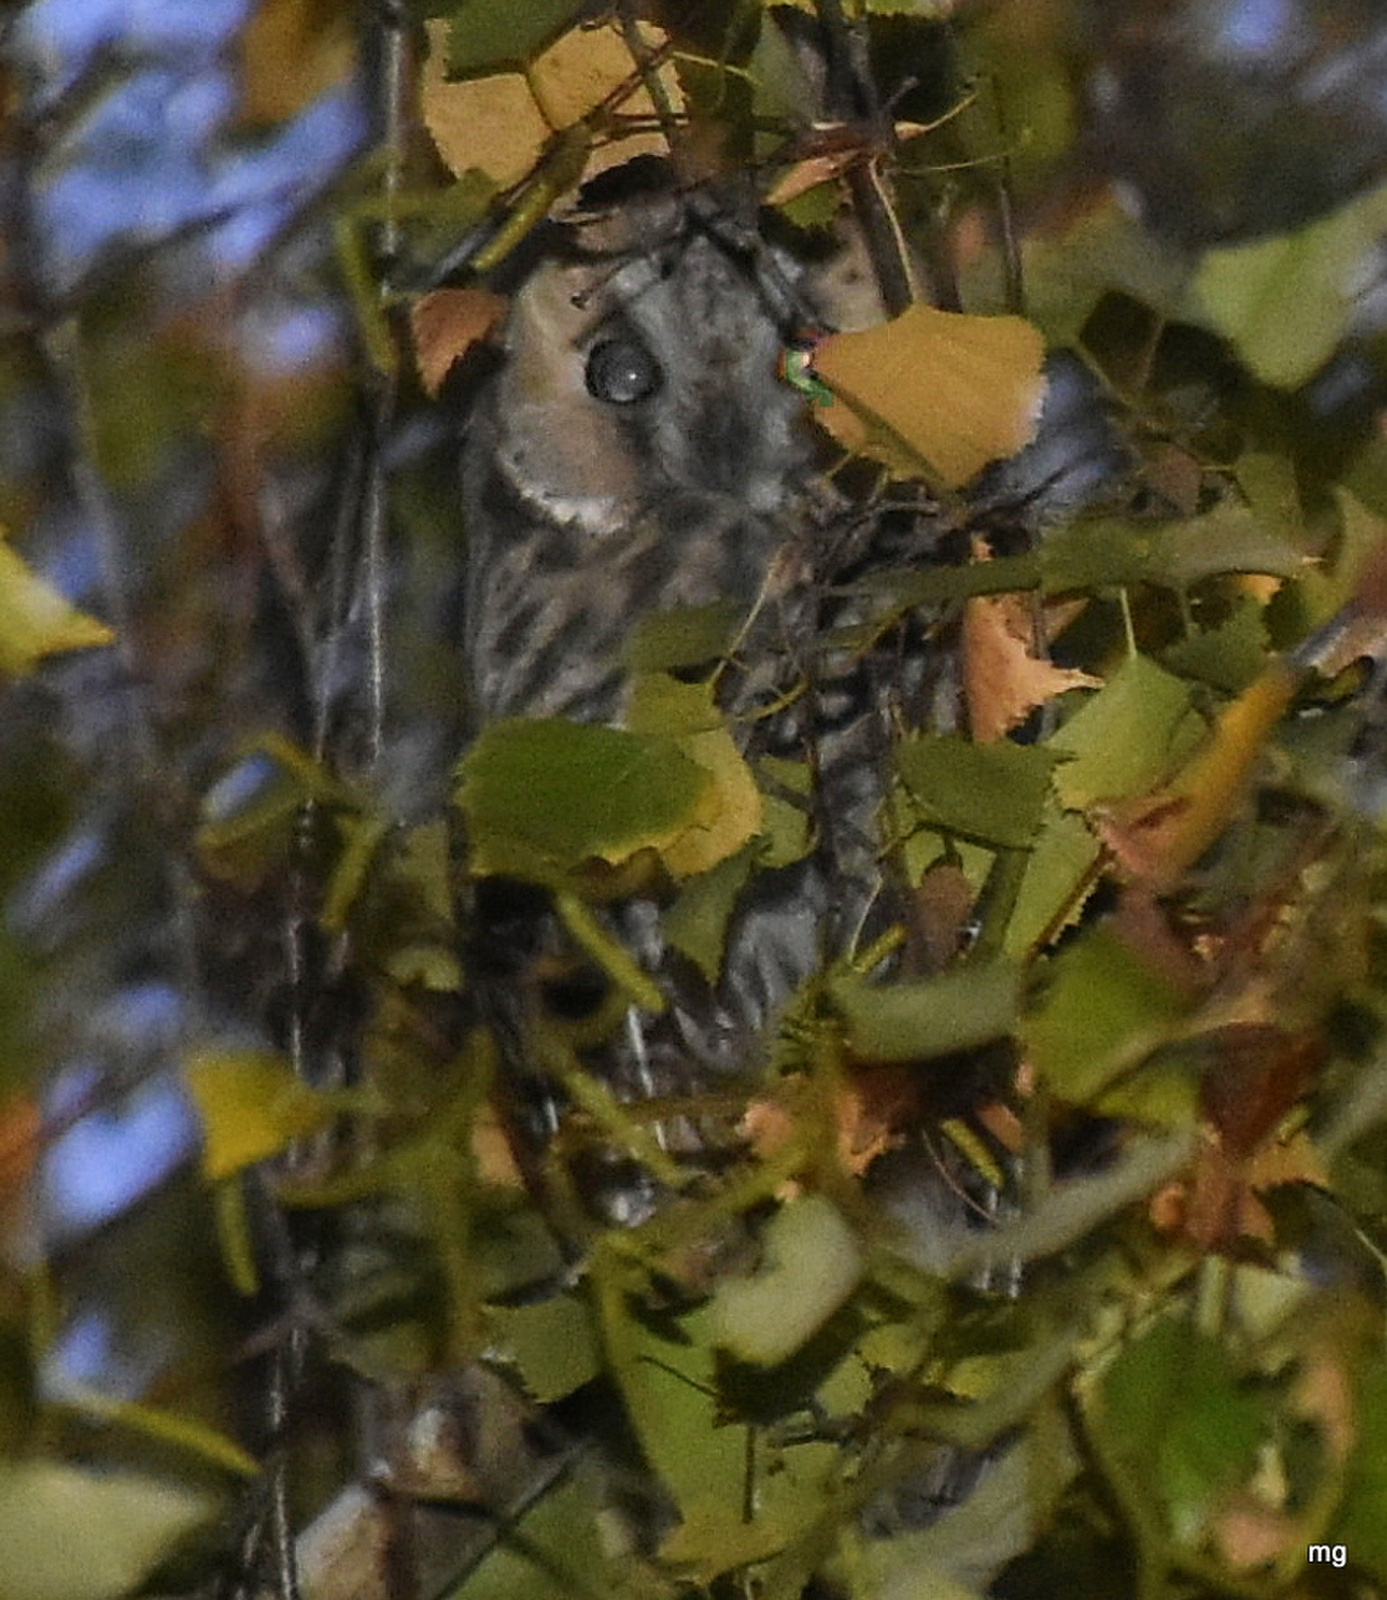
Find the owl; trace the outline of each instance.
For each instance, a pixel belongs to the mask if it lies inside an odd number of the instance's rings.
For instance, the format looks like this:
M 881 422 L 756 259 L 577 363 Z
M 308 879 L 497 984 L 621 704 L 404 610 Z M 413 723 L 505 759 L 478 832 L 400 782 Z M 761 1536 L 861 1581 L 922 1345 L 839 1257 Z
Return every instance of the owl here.
M 620 723 L 628 687 L 623 651 L 643 621 L 665 612 L 722 604 L 738 618 L 735 650 L 718 664 L 719 698 L 746 756 L 796 760 L 814 779 L 806 810 L 818 845 L 802 862 L 758 875 L 733 917 L 721 981 L 711 984 L 663 943 L 656 905 L 636 900 L 610 915 L 611 928 L 656 978 L 672 1004 L 665 1018 L 630 1013 L 624 1031 L 588 1062 L 623 1099 L 691 1092 L 758 1063 L 767 1030 L 805 979 L 868 922 L 882 886 L 876 814 L 882 791 L 879 767 L 894 701 L 865 680 L 861 661 L 818 652 L 816 642 L 828 622 L 848 620 L 830 593 L 861 557 L 861 525 L 822 475 L 804 396 L 779 375 L 780 356 L 800 328 L 826 320 L 826 285 L 857 287 L 837 259 L 810 270 L 763 238 L 747 194 L 719 186 L 685 191 L 659 185 L 606 205 L 591 201 L 581 220 L 554 230 L 512 304 L 501 366 L 475 402 L 462 465 L 469 542 L 462 629 L 476 723 L 520 715 Z M 545 1003 L 525 974 L 563 966 L 562 941 L 536 898 L 490 884 L 478 896 L 487 960 L 501 959 L 499 1030 L 511 1041 L 512 1075 L 528 1078 L 526 1027 Z M 566 1005 L 587 980 L 594 1007 L 603 985 L 589 963 L 570 963 Z M 543 1085 L 531 1082 L 523 1095 L 552 1121 L 557 1113 Z M 627 1193 L 617 1209 L 633 1221 L 650 1201 Z
M 597 213 L 552 235 L 551 251 L 523 285 L 510 316 L 503 366 L 473 414 L 464 465 L 469 547 L 464 639 L 476 709 L 481 719 L 518 715 L 614 721 L 621 711 L 621 651 L 639 618 L 658 611 L 728 600 L 747 611 L 785 569 L 809 556 L 815 490 L 802 396 L 777 378 L 777 357 L 805 310 L 794 284 L 723 195 L 655 193 Z

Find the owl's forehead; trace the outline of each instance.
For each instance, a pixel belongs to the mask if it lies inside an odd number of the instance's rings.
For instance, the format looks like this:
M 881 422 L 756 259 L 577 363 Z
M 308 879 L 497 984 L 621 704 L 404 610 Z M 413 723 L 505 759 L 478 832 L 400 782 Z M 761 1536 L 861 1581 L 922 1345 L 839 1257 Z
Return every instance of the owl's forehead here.
M 699 219 L 668 218 L 658 231 L 646 219 L 604 218 L 601 233 L 581 240 L 582 248 L 547 263 L 534 274 L 521 293 L 525 319 L 543 324 L 547 332 L 579 347 L 616 319 L 650 332 L 699 329 L 710 339 L 730 335 L 733 339 L 775 337 L 778 326 L 794 319 L 786 289 L 793 269 L 773 256 L 761 240 L 738 234 L 731 241 L 701 225 Z M 605 248 L 587 249 L 597 239 Z

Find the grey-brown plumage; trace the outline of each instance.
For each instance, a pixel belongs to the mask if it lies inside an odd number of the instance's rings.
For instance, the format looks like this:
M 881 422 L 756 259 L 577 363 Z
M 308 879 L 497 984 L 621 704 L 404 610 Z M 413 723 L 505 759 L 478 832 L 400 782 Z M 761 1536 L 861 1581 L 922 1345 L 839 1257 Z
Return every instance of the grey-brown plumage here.
M 756 1066 L 777 1013 L 827 954 L 842 951 L 878 896 L 878 766 L 893 701 L 874 692 L 855 660 L 821 653 L 819 634 L 833 610 L 825 585 L 848 565 L 856 536 L 843 504 L 816 469 L 806 399 L 777 375 L 782 346 L 816 309 L 817 284 L 756 234 L 755 215 L 724 191 L 644 194 L 563 230 L 517 294 L 505 336 L 504 363 L 476 402 L 463 461 L 469 542 L 463 641 L 477 722 L 518 714 L 620 722 L 627 683 L 621 654 L 642 622 L 658 612 L 729 601 L 745 625 L 719 679 L 721 701 L 745 753 L 797 759 L 814 781 L 808 803 L 818 844 L 806 861 L 755 875 L 730 926 L 724 973 L 714 986 L 663 944 L 656 907 L 637 901 L 610 915 L 613 927 L 670 995 L 667 1016 L 638 1016 L 589 1062 L 624 1098 L 696 1091 L 721 1076 Z M 531 1072 L 526 1035 L 542 1002 L 525 975 L 552 966 L 563 943 L 551 919 L 488 891 L 484 942 L 492 959 L 510 938 L 517 955 L 492 988 L 515 1073 Z
M 608 720 L 620 714 L 620 652 L 640 618 L 658 610 L 729 600 L 749 610 L 778 567 L 804 562 L 811 537 L 813 485 L 801 396 L 776 377 L 777 356 L 795 315 L 789 284 L 766 274 L 770 258 L 712 196 L 655 195 L 569 228 L 522 288 L 509 321 L 504 367 L 481 399 L 471 430 L 464 465 L 469 535 L 466 647 L 477 708 L 482 718 L 521 714 Z

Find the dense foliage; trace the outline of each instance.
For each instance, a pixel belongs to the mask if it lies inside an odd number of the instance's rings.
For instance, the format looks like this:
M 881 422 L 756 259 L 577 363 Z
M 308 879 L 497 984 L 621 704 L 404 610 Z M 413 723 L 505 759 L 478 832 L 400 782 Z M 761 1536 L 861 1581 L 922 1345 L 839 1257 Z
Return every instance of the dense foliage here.
M 35 0 L 8 23 L 0 399 L 0 668 L 12 682 L 0 731 L 0 1195 L 0 1591 L 14 1600 L 116 1600 L 120 1595 L 877 1597 L 1342 1596 L 1387 1593 L 1387 1144 L 1383 667 L 1387 651 L 1387 446 L 1382 439 L 1387 32 L 1368 0 L 969 4 L 962 0 L 620 6 L 432 0 L 378 13 L 304 0 L 206 6 L 206 20 Z M 737 898 L 812 848 L 806 763 L 748 760 L 702 666 L 736 657 L 738 618 L 706 610 L 655 618 L 631 638 L 632 711 L 622 728 L 512 718 L 473 736 L 442 604 L 464 562 L 453 399 L 473 382 L 525 240 L 598 172 L 641 154 L 669 158 L 686 185 L 747 171 L 803 251 L 853 216 L 891 320 L 788 353 L 787 374 L 841 454 L 836 479 L 865 518 L 928 503 L 948 559 L 871 571 L 821 651 L 851 657 L 913 627 L 950 660 L 958 714 L 948 726 L 902 729 L 891 755 L 885 854 L 910 895 L 911 922 L 824 966 L 779 1020 L 758 1079 L 679 1106 L 622 1104 L 580 1067 L 584 1050 L 666 999 L 619 936 L 614 903 L 652 896 L 668 942 L 714 977 Z M 520 1159 L 498 1087 L 506 1055 L 477 1004 L 476 885 L 500 874 L 534 887 L 608 984 L 609 1001 L 544 1040 L 570 1109 L 551 1144 Z M 584 1154 L 598 1147 L 649 1176 L 663 1202 L 636 1227 L 601 1226 L 584 1200 Z M 978 1214 L 972 1223 L 912 1212 L 910 1173 L 949 1174 Z M 660 1130 L 682 1116 L 723 1130 L 716 1170 L 672 1158 Z M 966 1483 L 923 1517 L 909 1507 L 941 1462 Z M 1044 527 L 1009 512 L 1041 485 Z

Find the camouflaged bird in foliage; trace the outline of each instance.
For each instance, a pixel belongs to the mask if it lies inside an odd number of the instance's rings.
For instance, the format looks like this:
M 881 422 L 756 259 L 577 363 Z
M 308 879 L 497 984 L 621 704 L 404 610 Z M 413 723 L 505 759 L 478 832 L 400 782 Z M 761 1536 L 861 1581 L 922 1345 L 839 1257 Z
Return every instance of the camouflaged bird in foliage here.
M 920 637 L 868 651 L 829 648 L 825 641 L 854 619 L 835 587 L 870 561 L 875 532 L 825 480 L 804 397 L 779 375 L 780 354 L 801 328 L 833 319 L 821 277 L 763 239 L 747 191 L 724 186 L 680 192 L 665 183 L 610 204 L 593 197 L 577 221 L 551 231 L 546 251 L 517 294 L 505 335 L 503 363 L 473 410 L 462 464 L 469 540 L 463 639 L 477 724 L 523 716 L 621 723 L 633 693 L 632 648 L 659 616 L 719 611 L 723 641 L 705 658 L 675 664 L 683 682 L 703 682 L 747 759 L 788 763 L 809 844 L 796 862 L 752 872 L 731 919 L 722 974 L 711 983 L 661 938 L 656 894 L 630 900 L 607 915 L 613 934 L 631 945 L 671 1003 L 663 1018 L 631 1013 L 617 1034 L 586 1056 L 623 1098 L 688 1092 L 760 1066 L 784 1005 L 819 966 L 879 929 L 889 892 L 882 826 L 883 760 L 891 730 L 928 718 L 929 661 L 943 658 Z M 515 1073 L 535 1078 L 544 1008 L 598 1007 L 608 982 L 541 917 L 527 918 L 495 883 L 481 891 L 496 998 Z M 895 535 L 924 559 L 940 534 L 928 505 Z M 513 949 L 494 937 L 509 928 Z

